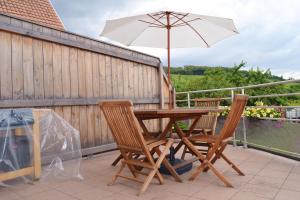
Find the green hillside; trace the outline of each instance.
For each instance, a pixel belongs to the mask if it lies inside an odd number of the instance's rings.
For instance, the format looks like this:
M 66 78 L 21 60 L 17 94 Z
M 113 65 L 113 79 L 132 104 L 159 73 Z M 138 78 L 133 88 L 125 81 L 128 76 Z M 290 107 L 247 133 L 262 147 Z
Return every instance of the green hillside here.
M 264 71 L 258 68 L 248 70 L 244 70 L 246 63 L 242 62 L 240 64 L 232 67 L 219 67 L 197 66 L 193 66 L 177 67 L 171 68 L 171 77 L 172 83 L 176 89 L 177 92 L 184 91 L 202 90 L 209 89 L 244 86 L 250 85 L 280 81 L 284 80 L 283 78 L 272 74 L 270 70 L 266 70 Z M 289 84 L 264 88 L 248 89 L 245 92 L 250 95 L 276 94 L 300 92 L 300 86 L 299 82 L 294 84 Z M 300 98 L 295 96 L 291 97 L 278 97 L 258 99 L 252 99 L 248 102 L 251 106 L 256 100 L 261 100 L 268 105 L 300 105 Z M 202 94 L 195 94 L 190 98 L 201 97 L 226 97 L 230 96 L 230 91 L 225 92 L 217 92 Z M 178 95 L 176 99 L 184 99 L 187 97 L 183 95 Z

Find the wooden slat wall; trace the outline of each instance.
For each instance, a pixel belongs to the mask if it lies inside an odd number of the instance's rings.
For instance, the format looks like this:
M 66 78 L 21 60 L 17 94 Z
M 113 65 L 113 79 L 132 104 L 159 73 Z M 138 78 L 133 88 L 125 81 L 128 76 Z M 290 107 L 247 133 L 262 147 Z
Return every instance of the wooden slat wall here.
M 159 68 L 135 62 L 93 52 L 87 50 L 76 48 L 61 44 L 38 39 L 18 34 L 0 31 L 0 96 L 1 100 L 30 100 L 43 99 L 47 100 L 52 99 L 87 98 L 128 98 L 134 100 L 145 99 L 160 99 L 160 81 Z M 67 121 L 80 131 L 82 148 L 87 149 L 114 142 L 103 115 L 97 105 L 75 105 L 73 106 L 56 106 L 52 108 Z M 135 104 L 136 109 L 155 109 L 160 107 L 160 103 L 153 103 L 149 104 Z M 151 131 L 157 131 L 159 128 L 159 120 L 155 120 L 146 123 Z M 165 98 L 169 95 L 165 92 Z

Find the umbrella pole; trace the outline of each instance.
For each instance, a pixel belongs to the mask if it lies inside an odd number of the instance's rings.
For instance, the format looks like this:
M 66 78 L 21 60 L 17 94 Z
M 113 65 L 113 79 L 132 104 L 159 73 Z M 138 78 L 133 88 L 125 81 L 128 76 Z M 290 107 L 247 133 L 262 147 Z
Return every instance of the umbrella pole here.
M 173 101 L 171 87 L 170 68 L 171 67 L 170 64 L 170 28 L 171 30 L 170 21 L 170 12 L 166 12 L 167 20 L 167 27 L 166 25 L 167 31 L 167 45 L 168 67 L 168 81 L 169 97 L 169 108 L 170 110 L 173 106 L 171 105 L 173 104 L 172 99 Z

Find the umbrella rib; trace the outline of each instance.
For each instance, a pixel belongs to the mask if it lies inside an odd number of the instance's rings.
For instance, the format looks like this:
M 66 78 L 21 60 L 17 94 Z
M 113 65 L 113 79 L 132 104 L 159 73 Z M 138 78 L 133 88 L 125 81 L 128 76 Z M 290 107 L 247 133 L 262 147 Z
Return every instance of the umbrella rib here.
M 149 14 L 146 15 L 148 16 L 154 20 L 159 23 L 163 26 L 165 26 L 167 25 L 163 23 Z M 160 16 L 159 20 L 161 18 Z
M 190 14 L 188 13 L 182 16 L 182 17 L 178 19 L 169 26 L 173 26 L 177 24 L 176 23 L 183 19 L 188 15 Z M 171 15 L 175 16 L 172 14 L 171 14 Z
M 186 23 L 192 22 L 198 20 L 203 20 L 200 18 L 194 18 L 196 19 L 192 19 L 187 21 L 183 23 L 179 23 L 172 27 L 176 27 L 186 25 Z
M 209 46 L 209 45 L 198 31 L 192 26 L 187 22 L 182 19 L 180 21 L 184 22 L 187 26 L 191 28 L 203 41 L 207 46 L 208 48 Z M 177 16 L 173 15 L 175 17 L 178 19 L 179 19 Z
M 159 24 L 154 23 L 143 20 L 138 20 L 138 21 L 152 25 L 154 25 L 156 27 L 165 27 Z

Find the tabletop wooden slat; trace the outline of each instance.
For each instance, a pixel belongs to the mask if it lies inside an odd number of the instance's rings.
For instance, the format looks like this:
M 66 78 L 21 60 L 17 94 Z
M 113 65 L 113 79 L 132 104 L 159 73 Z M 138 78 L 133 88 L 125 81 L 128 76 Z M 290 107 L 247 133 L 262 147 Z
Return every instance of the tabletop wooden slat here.
M 138 119 L 146 119 L 165 118 L 192 118 L 201 115 L 206 114 L 210 112 L 220 112 L 224 109 L 215 109 L 211 108 L 213 109 L 161 109 L 149 110 L 135 110 L 134 113 Z

